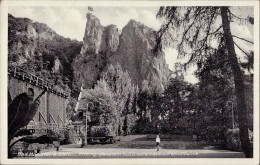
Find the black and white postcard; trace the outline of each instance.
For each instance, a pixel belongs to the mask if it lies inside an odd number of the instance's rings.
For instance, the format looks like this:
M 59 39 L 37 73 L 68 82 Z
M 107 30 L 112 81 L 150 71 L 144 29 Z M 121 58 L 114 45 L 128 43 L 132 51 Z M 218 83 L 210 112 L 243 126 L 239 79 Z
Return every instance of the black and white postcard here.
M 259 164 L 259 1 L 77 1 L 26 1 L 4 0 L 1 5 L 1 163 L 6 164 L 221 164 Z

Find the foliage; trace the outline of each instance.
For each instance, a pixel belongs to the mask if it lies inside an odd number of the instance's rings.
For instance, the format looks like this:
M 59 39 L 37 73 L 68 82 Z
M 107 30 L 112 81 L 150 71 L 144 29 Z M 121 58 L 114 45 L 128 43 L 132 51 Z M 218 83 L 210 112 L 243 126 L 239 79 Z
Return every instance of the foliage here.
M 148 110 L 147 108 L 149 101 L 151 93 L 150 89 L 148 85 L 148 81 L 146 80 L 144 80 L 142 84 L 141 90 L 138 93 L 138 98 L 137 103 L 140 109 L 140 110 L 141 111 L 137 112 L 140 118 L 145 117 L 151 118 L 149 114 L 145 116 L 143 115 L 146 114 Z
M 92 126 L 90 131 L 90 135 L 91 137 L 95 137 L 110 136 L 115 136 L 115 131 L 114 133 L 113 128 L 111 125 L 108 125 L 104 126 Z
M 135 87 L 131 84 L 131 79 L 128 73 L 123 71 L 120 65 L 117 63 L 115 66 L 111 65 L 108 67 L 107 71 L 103 72 L 101 75 L 102 79 L 104 79 L 107 83 L 110 89 L 113 93 L 113 97 L 117 104 L 116 107 L 119 114 L 123 113 L 124 110 L 130 110 L 131 108 L 131 103 L 133 98 L 134 90 Z M 127 102 L 128 100 L 127 108 L 125 108 Z
M 153 124 L 155 123 L 149 122 L 149 118 L 145 117 L 141 117 L 143 118 L 139 118 L 136 122 L 136 123 L 133 128 L 133 132 L 136 134 L 157 134 L 158 132 L 158 130 L 157 130 L 155 125 Z
M 57 139 L 55 138 L 57 138 L 59 142 L 63 141 L 65 138 L 64 130 L 57 129 L 53 129 L 53 130 L 48 129 L 47 132 L 47 134 L 45 134 L 49 137 Z
M 27 18 L 23 18 L 17 19 L 11 15 L 9 13 L 8 15 L 8 49 L 12 44 L 12 43 L 20 41 L 25 44 L 25 42 L 26 44 L 28 39 L 23 35 L 16 35 L 16 31 L 20 32 L 22 31 L 26 31 L 27 29 L 27 25 L 32 22 L 31 20 Z
M 78 138 L 76 131 L 73 129 L 66 129 L 64 132 L 65 139 L 62 141 L 62 144 L 75 144 L 77 142 Z
M 157 16 L 161 17 L 165 20 L 158 33 L 157 39 L 157 43 L 154 50 L 157 51 L 162 51 L 164 46 L 176 46 L 179 56 L 188 56 L 189 60 L 184 65 L 185 70 L 187 65 L 195 62 L 196 64 L 206 60 L 207 56 L 211 54 L 215 51 L 212 47 L 212 41 L 217 41 L 219 48 L 223 43 L 223 48 L 227 53 L 228 61 L 229 61 L 234 79 L 234 84 L 238 115 L 238 121 L 240 130 L 241 146 L 246 157 L 252 157 L 253 153 L 251 148 L 249 148 L 247 111 L 245 97 L 245 89 L 243 79 L 243 75 L 236 56 L 235 47 L 236 46 L 241 49 L 234 41 L 230 28 L 230 22 L 240 17 L 233 14 L 229 6 L 222 7 L 214 6 L 200 6 L 180 7 L 171 6 L 167 7 L 160 7 Z M 253 24 L 252 18 L 247 20 Z M 254 42 L 243 39 L 242 40 L 252 43 Z M 177 39 L 172 36 L 177 34 Z M 221 24 L 217 19 L 221 19 Z M 222 113 L 225 109 L 221 109 Z M 243 52 L 247 54 L 244 50 Z
M 10 145 L 10 141 L 14 138 L 16 133 L 19 133 L 19 130 L 23 127 L 25 126 L 32 120 L 36 113 L 38 109 L 39 105 L 39 101 L 38 99 L 34 100 L 25 93 L 22 93 L 15 97 L 12 101 L 8 106 L 8 145 Z
M 52 30 L 45 24 L 34 22 L 27 18 L 18 18 L 11 16 L 13 15 L 8 14 L 8 66 L 18 66 L 22 68 L 25 72 L 31 73 L 41 78 L 45 81 L 51 84 L 55 85 L 55 89 L 70 93 L 72 90 L 72 98 L 78 91 L 78 89 L 73 89 L 76 88 L 72 86 L 73 78 L 73 73 L 72 62 L 75 58 L 80 52 L 82 44 L 82 42 L 63 37 L 57 34 Z M 70 104 L 66 110 L 68 119 L 72 115 L 75 102 L 76 101 L 70 98 Z M 29 36 L 29 31 L 28 33 L 29 26 L 35 29 L 36 35 L 34 36 Z M 55 72 L 53 69 L 55 60 L 60 63 L 59 70 Z
M 124 123 L 123 127 L 124 135 L 129 135 L 134 133 L 134 127 L 136 123 L 136 121 L 137 119 L 135 114 L 127 114 L 125 117 Z
M 162 26 L 158 33 L 158 37 L 157 43 L 156 50 L 161 50 L 165 46 L 174 46 L 177 48 L 178 54 L 184 56 L 188 56 L 189 58 L 188 62 L 183 66 L 185 66 L 191 62 L 195 62 L 200 61 L 204 59 L 203 57 L 211 53 L 212 49 L 210 47 L 210 41 L 215 40 L 220 41 L 222 34 L 221 25 L 217 25 L 216 21 L 219 16 L 220 8 L 218 7 L 204 6 L 206 7 L 184 7 L 186 8 L 178 7 L 161 7 L 157 13 L 157 17 L 162 18 L 166 20 Z M 177 34 L 177 38 L 172 36 Z M 187 52 L 188 49 L 191 49 L 191 51 Z
M 91 119 L 90 120 L 90 126 L 99 126 L 112 125 L 114 131 L 118 134 L 123 133 L 124 121 L 125 116 L 133 113 L 133 107 L 135 87 L 131 84 L 131 80 L 127 72 L 124 72 L 119 64 L 115 65 L 117 66 L 109 65 L 107 71 L 101 72 L 101 79 L 97 83 L 94 88 L 87 90 L 87 94 L 86 97 L 88 101 L 93 103 L 94 106 L 89 110 Z M 129 118 L 129 130 L 131 127 L 131 121 Z
M 225 145 L 226 143 L 226 148 L 233 151 L 240 151 L 240 152 L 242 151 L 241 147 L 241 143 L 239 135 L 239 129 L 230 129 L 228 130 L 227 130 L 226 134 L 226 138 Z M 249 138 L 251 142 L 252 145 L 253 139 L 253 132 L 249 130 Z
M 225 136 L 223 134 L 226 130 L 226 129 L 231 127 L 231 107 L 228 107 L 228 98 L 232 96 L 233 92 L 233 88 L 232 77 L 230 72 L 230 68 L 225 60 L 226 56 L 224 52 L 220 52 L 216 51 L 215 53 L 208 55 L 208 57 L 205 61 L 198 63 L 198 70 L 195 72 L 200 81 L 197 85 L 192 88 L 190 95 L 188 95 L 184 104 L 184 109 L 186 109 L 184 121 L 189 125 L 185 128 L 192 128 L 187 130 L 189 134 L 195 134 L 201 137 L 201 139 L 209 141 L 223 140 Z M 185 123 L 180 124 L 185 126 Z
M 74 114 L 76 112 L 74 112 L 77 101 L 75 98 L 71 97 L 69 99 L 68 97 L 68 102 L 69 102 L 66 107 L 66 117 L 67 119 L 71 119 L 71 118 Z
M 68 92 L 72 89 L 73 71 L 71 64 L 71 61 L 79 54 L 81 49 L 82 43 L 75 40 L 72 40 L 58 35 L 45 24 L 34 22 L 27 18 L 16 18 L 9 14 L 8 17 L 8 58 L 9 66 L 13 65 L 17 65 L 21 67 L 26 71 L 34 74 L 55 85 L 59 86 L 63 90 Z M 61 65 L 60 69 L 58 73 L 54 73 L 52 70 L 54 63 L 57 58 L 60 61 Z M 29 26 L 33 27 L 37 33 L 35 38 L 28 37 L 27 31 Z M 32 50 L 30 49 L 34 50 L 34 54 L 31 56 L 26 55 L 26 51 Z M 16 64 L 19 60 L 26 60 L 26 63 L 20 63 Z
M 253 83 L 254 85 L 253 80 L 253 74 L 249 75 L 244 75 L 245 85 L 245 90 L 246 102 L 246 106 L 248 114 L 248 126 L 251 131 L 253 131 L 253 122 L 254 112 L 253 114 L 254 110 L 253 91 Z
M 116 108 L 116 103 L 114 99 L 113 98 L 113 94 L 111 90 L 109 88 L 106 82 L 102 79 L 103 80 L 98 81 L 94 88 L 95 89 L 92 89 L 88 90 L 86 96 L 87 102 L 92 102 L 93 106 L 89 108 L 90 118 L 89 127 L 96 126 L 104 126 L 110 123 L 113 127 L 113 131 L 116 132 L 117 128 L 118 128 L 117 123 L 119 119 L 118 114 Z
M 241 144 L 239 136 L 239 130 L 237 129 L 233 130 L 229 130 L 227 131 L 226 146 L 227 149 L 235 151 L 239 151 L 243 150 L 241 148 Z

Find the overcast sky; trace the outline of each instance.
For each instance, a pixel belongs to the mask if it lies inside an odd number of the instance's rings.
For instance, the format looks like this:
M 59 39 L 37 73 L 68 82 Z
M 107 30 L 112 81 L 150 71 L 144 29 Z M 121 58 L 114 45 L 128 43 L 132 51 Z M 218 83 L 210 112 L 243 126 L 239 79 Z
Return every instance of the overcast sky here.
M 81 41 L 83 40 L 84 32 L 86 24 L 86 14 L 88 10 L 87 7 L 9 7 L 8 10 L 9 13 L 16 17 L 26 17 L 34 21 L 46 24 L 57 33 L 62 36 Z M 160 7 L 98 7 L 92 6 L 94 10 L 93 13 L 95 15 L 100 19 L 102 25 L 115 24 L 121 30 L 127 23 L 130 19 L 134 19 L 156 30 L 160 29 L 160 21 L 156 18 L 156 14 L 159 8 Z M 233 34 L 247 39 L 253 41 L 254 36 L 253 31 L 253 26 L 248 24 L 231 23 L 232 33 Z M 165 51 L 166 57 L 166 61 L 169 65 L 169 69 L 173 69 L 174 63 L 182 60 L 177 60 L 177 51 L 174 49 L 168 49 Z M 242 17 L 253 16 L 253 7 L 240 7 L 238 8 L 234 8 L 233 10 L 237 15 Z M 193 73 L 196 69 L 196 67 L 191 67 L 186 74 L 185 77 L 186 80 L 193 83 L 197 82 L 197 80 Z M 253 45 L 235 38 L 235 42 L 241 47 L 246 50 L 253 50 Z M 238 56 L 243 60 L 242 52 L 238 49 L 236 49 Z

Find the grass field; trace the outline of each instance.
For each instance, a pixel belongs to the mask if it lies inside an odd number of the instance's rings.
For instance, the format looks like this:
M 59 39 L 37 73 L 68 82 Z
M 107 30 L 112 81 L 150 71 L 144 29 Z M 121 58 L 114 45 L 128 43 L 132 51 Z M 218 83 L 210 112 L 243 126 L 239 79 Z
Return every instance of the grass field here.
M 123 148 L 142 149 L 151 149 L 156 147 L 156 145 L 155 140 L 151 139 L 147 139 L 147 135 L 130 135 L 126 136 L 120 136 L 117 138 L 121 140 L 116 142 L 118 143 L 110 144 L 100 144 L 88 145 L 87 148 Z M 177 136 L 173 138 L 177 140 L 172 141 L 168 140 L 166 141 L 162 140 L 160 144 L 161 148 L 166 149 L 203 149 L 209 147 L 213 148 L 210 146 L 205 142 L 196 142 L 192 141 L 190 138 L 183 136 L 185 137 L 175 135 Z

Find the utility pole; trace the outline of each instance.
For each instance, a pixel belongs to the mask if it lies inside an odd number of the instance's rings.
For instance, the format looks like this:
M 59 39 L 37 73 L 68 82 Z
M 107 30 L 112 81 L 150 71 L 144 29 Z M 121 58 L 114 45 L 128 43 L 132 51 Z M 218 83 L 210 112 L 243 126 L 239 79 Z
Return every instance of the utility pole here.
M 85 125 L 86 129 L 85 136 L 85 147 L 87 144 L 87 126 L 88 128 L 87 119 L 87 115 L 88 107 L 89 107 L 87 103 L 87 106 L 85 114 L 86 121 Z
M 88 105 L 91 104 L 92 104 L 93 107 L 93 103 L 92 102 L 88 102 L 87 105 L 85 115 L 86 122 L 85 125 L 86 129 L 85 130 L 85 145 L 84 143 L 85 147 L 87 145 L 87 141 L 88 133 L 87 134 L 88 122 L 87 124 L 88 120 L 88 116 L 87 113 L 88 115 L 88 110 L 90 106 Z

